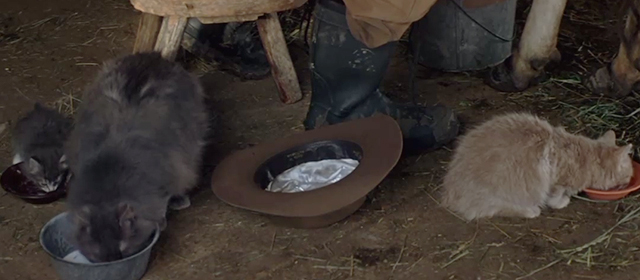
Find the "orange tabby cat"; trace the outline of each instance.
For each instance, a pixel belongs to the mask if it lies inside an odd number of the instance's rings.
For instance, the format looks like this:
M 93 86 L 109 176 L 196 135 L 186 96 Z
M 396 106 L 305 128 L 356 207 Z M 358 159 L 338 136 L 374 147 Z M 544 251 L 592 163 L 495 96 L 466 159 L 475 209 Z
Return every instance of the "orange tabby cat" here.
M 557 209 L 566 207 L 570 201 L 570 196 L 587 188 L 608 189 L 626 186 L 632 177 L 633 171 L 630 154 L 632 145 L 618 147 L 615 143 L 615 132 L 609 131 L 597 140 L 569 133 L 560 127 L 554 127 L 550 123 L 530 114 L 520 113 L 512 113 L 495 117 L 473 129 L 461 138 L 444 179 L 442 205 L 470 220 L 495 216 L 512 216 L 534 218 L 540 215 L 542 207 L 546 206 Z

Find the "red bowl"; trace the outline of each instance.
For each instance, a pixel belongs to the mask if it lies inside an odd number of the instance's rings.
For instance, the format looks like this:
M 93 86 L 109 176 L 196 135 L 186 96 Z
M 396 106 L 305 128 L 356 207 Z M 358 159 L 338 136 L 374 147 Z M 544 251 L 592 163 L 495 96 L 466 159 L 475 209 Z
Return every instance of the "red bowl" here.
M 640 189 L 640 163 L 633 161 L 634 174 L 627 188 L 620 190 L 613 190 L 607 191 L 591 189 L 585 189 L 584 191 L 589 198 L 596 200 L 606 200 L 611 201 L 620 199 L 637 190 Z
M 6 192 L 29 203 L 36 204 L 45 204 L 53 202 L 65 196 L 66 194 L 66 186 L 67 180 L 64 180 L 61 184 L 55 191 L 47 193 L 40 190 L 35 183 L 28 179 L 22 172 L 18 166 L 18 163 L 7 168 L 0 177 L 0 184 Z

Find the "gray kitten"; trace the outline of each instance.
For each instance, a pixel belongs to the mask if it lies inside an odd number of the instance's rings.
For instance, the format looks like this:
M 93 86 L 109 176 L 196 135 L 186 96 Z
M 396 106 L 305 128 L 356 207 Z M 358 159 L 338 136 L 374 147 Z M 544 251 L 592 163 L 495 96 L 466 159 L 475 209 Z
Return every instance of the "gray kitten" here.
M 204 104 L 202 88 L 198 80 L 177 64 L 164 59 L 157 53 L 143 53 L 126 56 L 107 62 L 95 81 L 85 91 L 74 130 L 70 136 L 67 148 L 70 168 L 73 174 L 69 187 L 68 206 L 76 225 L 74 239 L 80 252 L 92 262 L 112 261 L 132 255 L 142 249 L 158 224 L 162 230 L 166 225 L 165 215 L 168 206 L 174 209 L 186 208 L 191 204 L 186 193 L 197 183 L 202 149 L 207 128 L 207 116 Z
M 73 124 L 71 119 L 65 117 L 56 111 L 43 106 L 39 103 L 35 103 L 34 108 L 28 114 L 18 121 L 13 131 L 12 144 L 14 151 L 13 164 L 19 164 L 19 167 L 25 176 L 38 185 L 43 191 L 48 192 L 54 191 L 66 177 L 68 167 L 66 161 L 66 157 L 63 152 L 64 143 L 70 133 Z

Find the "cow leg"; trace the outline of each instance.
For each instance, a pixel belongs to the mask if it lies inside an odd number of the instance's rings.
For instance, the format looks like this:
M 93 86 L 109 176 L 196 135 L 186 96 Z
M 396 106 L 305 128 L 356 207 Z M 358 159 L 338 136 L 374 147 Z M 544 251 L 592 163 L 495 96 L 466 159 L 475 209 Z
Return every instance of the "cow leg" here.
M 624 31 L 621 37 L 621 41 L 618 52 L 610 64 L 597 70 L 589 79 L 587 85 L 594 94 L 604 94 L 613 97 L 623 97 L 629 94 L 637 85 L 640 80 L 640 40 L 640 14 L 639 10 L 640 6 L 640 1 L 636 0 L 631 3 L 628 12 L 628 16 L 625 23 Z
M 486 81 L 487 84 L 497 90 L 505 92 L 516 92 L 521 91 L 539 82 L 542 78 L 544 71 L 544 67 L 551 61 L 560 61 L 560 54 L 556 47 L 558 34 L 562 17 L 566 4 L 567 0 L 534 0 L 527 18 L 523 32 L 518 46 L 511 56 L 501 64 L 491 69 Z

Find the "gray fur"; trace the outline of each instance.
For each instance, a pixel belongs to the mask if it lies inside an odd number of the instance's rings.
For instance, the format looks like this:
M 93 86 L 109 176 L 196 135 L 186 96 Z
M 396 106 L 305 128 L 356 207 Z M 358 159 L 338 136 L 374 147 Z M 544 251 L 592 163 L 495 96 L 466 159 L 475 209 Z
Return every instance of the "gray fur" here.
M 33 110 L 17 122 L 13 131 L 12 144 L 14 151 L 14 157 L 13 164 L 18 164 L 23 173 L 32 181 L 38 185 L 43 191 L 48 192 L 55 190 L 65 178 L 66 172 L 68 168 L 63 150 L 64 144 L 72 128 L 72 120 L 51 109 L 44 107 L 39 103 L 35 103 Z
M 164 229 L 166 211 L 171 197 L 182 197 L 180 208 L 185 208 L 186 192 L 196 184 L 204 140 L 207 129 L 207 120 L 202 88 L 198 80 L 178 65 L 163 59 L 158 53 L 145 53 L 127 56 L 107 62 L 94 83 L 85 91 L 74 130 L 69 139 L 67 151 L 71 170 L 74 176 L 70 182 L 68 198 L 68 206 L 76 220 L 75 240 L 82 254 L 92 261 L 110 261 L 131 255 L 139 251 L 158 224 Z

